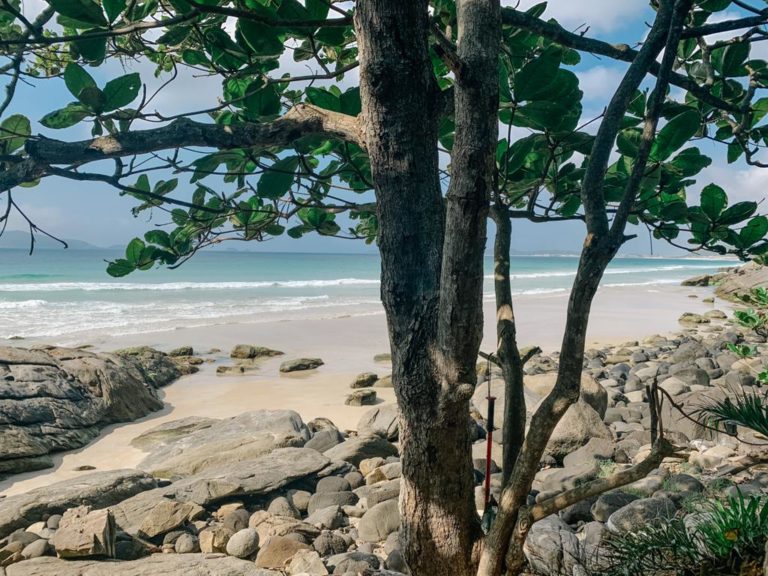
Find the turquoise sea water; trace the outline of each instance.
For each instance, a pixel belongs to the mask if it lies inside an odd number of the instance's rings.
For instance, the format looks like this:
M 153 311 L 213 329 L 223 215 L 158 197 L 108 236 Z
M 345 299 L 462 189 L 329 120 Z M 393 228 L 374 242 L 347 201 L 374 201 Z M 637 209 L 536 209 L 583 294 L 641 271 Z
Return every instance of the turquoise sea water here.
M 158 269 L 137 273 L 121 279 L 113 279 L 105 273 L 105 261 L 120 256 L 118 252 L 106 250 L 40 250 L 30 257 L 25 250 L 0 250 L 0 339 L 12 337 L 66 339 L 89 335 L 115 335 L 132 334 L 190 326 L 381 313 L 379 294 L 379 258 L 375 255 L 300 254 L 237 252 L 203 252 L 177 270 Z M 687 277 L 714 271 L 722 266 L 734 265 L 732 261 L 700 259 L 618 258 L 609 268 L 602 284 L 606 287 L 676 284 Z M 567 291 L 573 279 L 577 258 L 568 256 L 523 256 L 512 258 L 513 287 L 515 294 L 547 294 Z M 492 298 L 491 263 L 486 261 L 486 298 Z

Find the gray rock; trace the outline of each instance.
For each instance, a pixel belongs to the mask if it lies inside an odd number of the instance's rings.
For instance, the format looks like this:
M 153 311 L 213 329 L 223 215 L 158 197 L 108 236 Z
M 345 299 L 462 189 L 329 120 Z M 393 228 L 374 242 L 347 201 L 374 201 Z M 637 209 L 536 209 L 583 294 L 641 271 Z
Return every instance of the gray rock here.
M 329 476 L 319 480 L 316 487 L 316 493 L 333 492 L 344 492 L 349 491 L 352 489 L 348 479 L 337 476 Z
M 399 529 L 400 521 L 400 517 L 397 500 L 392 499 L 378 504 L 372 507 L 363 515 L 358 526 L 358 534 L 361 539 L 368 542 L 377 542 L 385 540 L 389 535 Z
M 310 549 L 307 545 L 290 538 L 279 536 L 273 536 L 266 540 L 260 549 L 256 559 L 256 567 L 282 570 L 290 563 L 298 551 Z
M 394 456 L 398 455 L 398 450 L 393 444 L 377 436 L 360 436 L 358 437 L 350 438 L 338 445 L 324 452 L 325 456 L 332 460 L 338 460 L 345 461 L 357 466 L 361 460 L 378 456 L 383 457 Z
M 107 472 L 98 472 L 80 476 L 76 479 L 63 481 L 49 486 L 32 490 L 24 494 L 0 499 L 0 538 L 4 538 L 16 529 L 25 527 L 33 522 L 41 520 L 50 514 L 60 514 L 71 508 L 87 503 L 96 508 L 107 507 L 145 491 L 155 488 L 156 484 L 155 480 L 146 474 L 135 470 L 119 470 Z
M 34 559 L 6 568 L 6 576 L 185 576 L 280 576 L 279 572 L 260 569 L 250 562 L 230 557 L 210 557 L 200 554 L 156 554 L 139 560 L 128 562 L 70 561 L 47 557 Z
M 234 346 L 230 353 L 230 357 L 236 359 L 248 359 L 272 357 L 285 354 L 283 352 L 260 346 L 255 346 L 243 344 L 238 345 Z
M 258 552 L 259 545 L 259 535 L 256 529 L 252 528 L 246 528 L 237 532 L 228 539 L 226 546 L 226 553 L 231 556 L 244 559 L 249 558 Z
M 619 491 L 614 491 L 603 494 L 597 498 L 591 509 L 591 514 L 595 520 L 605 523 L 613 513 L 639 498 L 634 495 Z
M 274 516 L 264 511 L 258 511 L 253 513 L 249 521 L 249 527 L 254 528 L 259 532 L 259 536 L 262 542 L 264 542 L 273 536 L 281 536 L 292 537 L 302 542 L 310 542 L 316 538 L 320 533 L 320 529 L 306 522 L 286 517 Z
M 357 426 L 358 434 L 362 436 L 371 435 L 376 435 L 390 441 L 397 441 L 399 432 L 399 422 L 397 404 L 385 404 L 372 409 L 364 414 L 358 422 Z
M 362 406 L 375 404 L 377 399 L 377 394 L 375 390 L 364 388 L 355 390 L 348 394 L 345 400 L 345 405 L 356 406 Z
M 191 503 L 184 503 L 163 499 L 145 516 L 139 529 L 139 534 L 145 538 L 152 539 L 160 535 L 165 534 L 183 525 L 188 521 L 194 519 L 205 511 L 201 507 Z
M 381 482 L 373 485 L 363 486 L 354 490 L 354 491 L 362 501 L 364 499 L 369 509 L 382 502 L 398 498 L 399 497 L 401 484 L 400 480 L 392 480 L 385 482 Z
M 344 525 L 344 515 L 340 506 L 336 505 L 331 506 L 315 510 L 314 512 L 307 517 L 306 522 L 315 526 L 321 529 L 329 529 L 331 530 L 339 528 Z
M 554 430 L 547 445 L 545 453 L 559 460 L 584 445 L 592 438 L 598 438 L 612 441 L 612 435 L 609 429 L 603 422 L 599 414 L 588 404 L 583 399 L 579 399 L 576 403 L 570 406 Z
M 586 459 L 565 468 L 554 468 L 543 470 L 537 474 L 534 483 L 534 488 L 542 492 L 559 492 L 570 489 L 590 481 L 596 478 L 600 470 L 598 463 L 595 459 Z
M 613 457 L 615 446 L 611 440 L 596 437 L 590 439 L 585 445 L 566 456 L 563 460 L 564 467 L 570 467 L 586 460 L 611 460 Z
M 299 519 L 301 519 L 301 514 L 295 507 L 286 497 L 281 496 L 272 500 L 269 505 L 267 510 L 270 514 L 289 517 Z
M 372 387 L 379 378 L 376 373 L 366 372 L 367 373 L 362 373 L 356 376 L 354 380 L 350 383 L 350 387 L 354 389 Z
M 348 491 L 344 492 L 320 492 L 313 495 L 310 499 L 308 507 L 309 515 L 318 510 L 326 508 L 330 506 L 339 506 L 354 505 L 358 502 L 359 498 L 354 492 Z
M 636 500 L 612 513 L 606 524 L 607 529 L 613 533 L 618 534 L 634 530 L 638 527 L 659 522 L 666 522 L 674 517 L 676 510 L 674 503 L 669 498 L 647 498 Z
M 312 546 L 320 555 L 324 557 L 332 555 L 339 554 L 346 552 L 349 546 L 345 540 L 339 535 L 333 532 L 325 530 L 313 541 Z
M 174 545 L 175 550 L 177 554 L 188 554 L 200 552 L 199 541 L 197 537 L 191 534 L 185 533 L 178 537 Z
M 323 360 L 319 358 L 300 358 L 283 362 L 280 366 L 280 372 L 287 373 L 297 371 L 304 371 L 318 368 L 324 364 Z
M 319 452 L 323 452 L 341 443 L 344 439 L 340 432 L 334 428 L 332 429 L 326 429 L 315 432 L 311 439 L 304 444 L 305 447 L 313 449 Z
M 328 572 L 319 554 L 313 550 L 299 550 L 292 559 L 287 569 L 287 574 L 299 576 L 326 576 Z
M 31 559 L 50 555 L 52 549 L 48 541 L 44 539 L 39 539 L 24 547 L 21 553 L 25 559 Z
M 705 488 L 704 484 L 696 478 L 688 474 L 675 474 L 666 479 L 665 484 L 666 491 L 675 492 L 681 492 L 690 494 L 703 492 Z
M 343 575 L 349 572 L 354 574 L 363 573 L 367 573 L 380 567 L 380 562 L 377 556 L 373 554 L 358 551 L 345 553 L 333 556 L 326 560 L 329 570 L 333 570 L 332 574 L 337 575 Z
M 566 574 L 570 575 L 587 574 L 581 563 L 581 552 L 578 539 L 571 529 L 560 519 L 556 516 L 551 516 L 534 524 L 529 533 L 523 548 L 524 553 L 531 567 L 536 573 L 545 574 Z
M 184 420 L 164 424 L 142 434 L 133 441 L 134 445 L 145 446 L 151 442 L 152 447 L 149 455 L 140 462 L 139 468 L 159 477 L 174 478 L 190 476 L 211 468 L 223 466 L 233 462 L 249 460 L 267 454 L 277 448 L 302 446 L 310 437 L 309 431 L 297 413 L 289 410 L 260 410 L 241 414 L 235 417 L 216 421 Z

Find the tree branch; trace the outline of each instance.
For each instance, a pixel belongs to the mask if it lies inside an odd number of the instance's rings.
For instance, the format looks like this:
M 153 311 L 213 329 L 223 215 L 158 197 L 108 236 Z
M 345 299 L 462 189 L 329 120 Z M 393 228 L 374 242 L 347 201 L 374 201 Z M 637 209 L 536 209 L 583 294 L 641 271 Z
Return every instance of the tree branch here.
M 127 132 L 76 142 L 66 142 L 40 137 L 28 140 L 25 147 L 29 157 L 0 174 L 0 193 L 18 185 L 48 175 L 48 166 L 57 164 L 75 167 L 102 160 L 139 155 L 163 150 L 187 147 L 200 147 L 220 149 L 259 148 L 290 145 L 299 138 L 310 135 L 321 135 L 331 138 L 336 138 L 363 146 L 362 136 L 357 118 L 302 103 L 293 108 L 284 116 L 270 123 L 259 124 L 251 123 L 229 126 L 200 123 L 184 118 L 180 119 L 160 128 Z

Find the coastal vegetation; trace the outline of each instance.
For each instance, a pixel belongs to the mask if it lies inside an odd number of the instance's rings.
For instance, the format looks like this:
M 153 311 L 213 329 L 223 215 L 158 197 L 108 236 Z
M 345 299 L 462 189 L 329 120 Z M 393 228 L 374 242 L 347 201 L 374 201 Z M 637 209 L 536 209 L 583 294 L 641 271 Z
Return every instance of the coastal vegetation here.
M 761 151 L 766 138 L 768 63 L 752 55 L 752 45 L 763 38 L 768 12 L 745 2 L 725 0 L 658 0 L 647 34 L 618 45 L 567 30 L 547 17 L 545 2 L 524 11 L 490 0 L 360 0 L 357 4 L 319 0 L 50 1 L 38 14 L 25 15 L 18 0 L 1 0 L 0 39 L 7 93 L 0 102 L 0 191 L 6 203 L 3 223 L 14 212 L 28 222 L 32 239 L 43 231 L 14 198 L 46 177 L 97 182 L 136 199 L 135 215 L 151 211 L 169 222 L 128 243 L 124 257 L 111 262 L 106 271 L 117 277 L 163 265 L 177 267 L 203 248 L 228 240 L 262 241 L 275 236 L 334 235 L 377 243 L 381 256 L 381 293 L 390 336 L 393 384 L 398 403 L 402 475 L 400 517 L 404 561 L 413 576 L 520 574 L 526 561 L 525 546 L 536 523 L 575 504 L 639 480 L 679 450 L 667 431 L 671 394 L 659 391 L 656 374 L 641 380 L 640 400 L 649 404 L 651 450 L 631 466 L 528 502 L 540 465 L 562 420 L 574 409 L 586 420 L 599 411 L 584 383 L 585 344 L 591 305 L 606 269 L 623 245 L 641 230 L 684 249 L 748 258 L 768 253 L 768 221 L 755 201 L 733 201 L 715 182 L 690 195 L 696 176 L 713 161 L 697 143 L 716 142 L 728 160 L 762 168 Z M 526 404 L 524 378 L 527 355 L 520 352 L 511 290 L 509 257 L 515 218 L 539 222 L 581 221 L 584 236 L 553 383 L 533 411 Z M 494 251 L 498 346 L 490 358 L 501 367 L 505 384 L 502 477 L 495 519 L 484 534 L 476 509 L 469 402 L 477 390 L 477 364 L 482 333 L 483 262 L 489 217 L 495 222 Z M 145 76 L 162 78 L 161 92 L 182 75 L 206 74 L 221 79 L 222 95 L 208 109 L 179 112 L 156 112 Z M 576 67 L 585 53 L 626 63 L 620 84 L 599 116 L 585 119 Z M 30 119 L 8 111 L 20 81 L 62 81 L 73 100 L 38 119 L 47 134 L 33 136 Z M 746 311 L 738 319 L 761 336 L 765 314 Z M 56 130 L 88 127 L 91 139 L 53 139 Z M 135 61 L 140 72 L 117 74 L 114 64 Z M 308 474 L 319 472 L 328 462 L 308 455 Z M 296 73 L 290 58 L 311 67 L 309 75 Z M 720 353 L 701 344 L 701 359 Z M 751 551 L 752 540 L 736 540 L 737 545 Z

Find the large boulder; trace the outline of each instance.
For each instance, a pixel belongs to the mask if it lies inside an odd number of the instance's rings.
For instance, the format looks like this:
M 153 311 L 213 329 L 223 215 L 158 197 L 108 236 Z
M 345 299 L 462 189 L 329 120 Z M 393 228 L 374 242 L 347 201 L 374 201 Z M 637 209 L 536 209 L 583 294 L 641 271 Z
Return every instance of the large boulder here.
M 32 490 L 23 494 L 0 499 L 0 540 L 20 528 L 24 528 L 53 514 L 63 514 L 67 509 L 86 504 L 99 508 L 111 506 L 156 487 L 156 481 L 145 473 L 134 470 L 118 470 L 106 472 L 97 472 L 81 476 L 74 480 L 68 480 Z
M 399 529 L 400 521 L 399 509 L 397 500 L 393 499 L 377 504 L 369 509 L 362 517 L 358 526 L 358 534 L 361 539 L 368 542 L 375 542 L 384 541 L 392 533 Z
M 378 436 L 357 436 L 359 437 L 350 438 L 324 452 L 325 456 L 332 460 L 339 460 L 348 462 L 356 466 L 363 460 L 376 457 L 398 456 L 398 452 L 397 448 L 389 442 Z
M 505 387 L 503 380 L 497 378 L 491 381 L 490 386 L 490 394 L 496 398 L 494 425 L 497 430 L 501 431 L 504 427 L 504 419 Z M 472 397 L 472 404 L 479 413 L 485 419 L 488 415 L 488 403 L 487 399 L 489 392 L 489 384 L 485 382 L 476 387 Z M 532 414 L 532 408 L 539 403 L 541 397 L 526 387 L 524 391 L 527 415 L 528 422 Z M 502 434 L 498 433 L 493 435 L 493 440 L 497 443 L 501 444 L 503 440 Z
M 601 418 L 604 418 L 608 405 L 608 394 L 604 387 L 593 377 L 588 372 L 583 372 L 581 378 L 581 388 L 580 397 L 596 411 Z M 524 380 L 527 388 L 540 397 L 545 397 L 551 392 L 555 385 L 557 378 L 557 372 L 551 372 L 549 373 L 526 376 Z
M 524 544 L 523 551 L 532 569 L 539 574 L 575 575 L 587 573 L 581 564 L 582 555 L 578 538 L 571 528 L 557 516 L 549 516 L 533 525 Z
M 109 510 L 91 511 L 89 506 L 80 506 L 66 511 L 63 515 L 53 537 L 52 542 L 57 554 L 61 558 L 72 559 L 94 557 L 106 557 L 110 558 L 115 556 L 116 528 L 114 517 Z
M 4 376 L 0 381 L 0 474 L 22 472 L 52 466 L 52 461 L 46 456 L 52 452 L 80 448 L 97 436 L 101 427 L 112 423 L 134 421 L 164 407 L 156 389 L 167 384 L 182 375 L 173 360 L 163 353 L 147 348 L 136 354 L 98 354 L 87 350 L 52 347 L 31 350 L 0 346 L 0 371 Z
M 390 441 L 397 441 L 399 434 L 399 422 L 398 409 L 396 404 L 384 404 L 366 412 L 359 420 L 357 426 L 358 434 L 362 436 L 376 435 Z
M 252 562 L 224 556 L 209 557 L 203 554 L 156 554 L 143 559 L 127 562 L 71 561 L 47 557 L 30 560 L 9 566 L 6 570 L 6 576 L 186 576 L 280 576 L 279 572 L 260 569 Z
M 672 519 L 676 512 L 676 508 L 671 499 L 664 497 L 646 498 L 635 500 L 613 512 L 608 519 L 606 526 L 609 531 L 618 534 L 636 530 L 638 526 L 666 522 Z
M 545 453 L 560 461 L 567 455 L 588 443 L 593 437 L 612 441 L 612 434 L 599 415 L 586 401 L 580 398 L 577 402 L 570 406 L 555 428 L 546 447 Z
M 277 448 L 302 446 L 310 437 L 309 431 L 297 413 L 289 410 L 260 410 L 245 413 L 233 418 L 222 420 L 198 419 L 186 419 L 161 425 L 146 432 L 132 441 L 134 445 L 151 448 L 150 454 L 141 461 L 138 467 L 158 477 L 177 478 L 189 476 L 233 462 L 251 460 L 268 453 Z
M 750 290 L 757 287 L 764 287 L 768 285 L 768 267 L 753 262 L 743 266 L 728 269 L 724 274 L 718 276 L 718 285 L 716 289 L 716 293 L 719 297 L 735 300 L 741 296 L 749 294 Z

